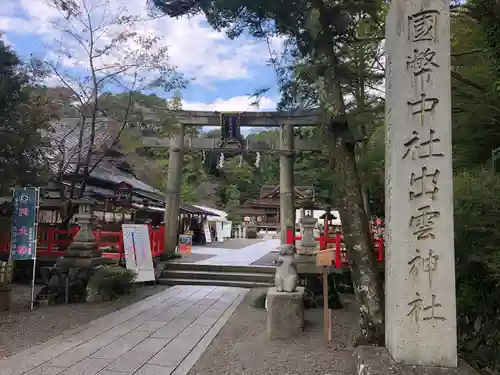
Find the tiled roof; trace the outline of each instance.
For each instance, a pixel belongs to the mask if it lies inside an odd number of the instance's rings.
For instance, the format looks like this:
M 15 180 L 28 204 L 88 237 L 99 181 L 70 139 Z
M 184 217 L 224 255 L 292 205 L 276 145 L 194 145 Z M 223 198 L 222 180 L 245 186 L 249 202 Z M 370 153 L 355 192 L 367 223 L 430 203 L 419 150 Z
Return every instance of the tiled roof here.
M 80 118 L 63 118 L 52 122 L 50 130 L 45 135 L 50 139 L 49 146 L 44 150 L 44 154 L 50 162 L 50 166 L 54 172 L 59 172 L 61 160 L 63 161 L 65 174 L 74 170 L 79 153 L 78 151 L 80 132 Z M 98 118 L 96 122 L 96 127 L 94 143 L 94 150 L 98 150 L 108 146 L 113 141 L 111 125 L 107 118 Z M 88 118 L 84 126 L 82 137 L 82 147 L 81 156 L 84 161 L 89 151 L 91 136 L 91 122 Z
M 181 203 L 180 206 L 180 210 L 186 213 L 195 214 L 203 214 L 209 216 L 220 216 L 203 209 L 189 204 Z
M 52 139 L 50 149 L 46 150 L 47 155 L 51 155 L 53 171 L 57 173 L 59 166 L 59 162 L 63 159 L 67 164 L 65 171 L 65 175 L 73 172 L 77 162 L 80 130 L 80 118 L 64 118 L 52 124 L 52 132 L 47 135 Z M 104 157 L 103 159 L 91 173 L 91 177 L 112 183 L 117 184 L 124 182 L 132 186 L 134 195 L 138 195 L 148 197 L 161 202 L 165 202 L 165 194 L 159 190 L 136 178 L 133 172 L 126 172 L 118 167 L 119 164 L 128 164 L 124 161 L 111 157 Z M 112 135 L 115 131 L 107 118 L 97 118 L 94 146 L 94 153 L 93 162 L 100 155 L 99 150 L 106 150 L 114 139 Z M 91 125 L 90 121 L 87 121 L 84 126 L 82 146 L 82 159 L 86 157 L 90 143 Z M 185 213 L 213 215 L 212 213 L 188 204 L 181 203 L 180 210 Z M 112 195 L 113 191 L 94 186 L 87 186 L 88 189 L 98 194 L 107 195 Z
M 51 131 L 47 134 L 51 140 L 50 145 L 45 151 L 51 162 L 51 167 L 54 172 L 59 172 L 60 162 L 64 161 L 64 173 L 69 174 L 75 170 L 78 154 L 78 149 L 80 133 L 80 118 L 63 118 L 52 123 Z M 118 184 L 118 183 L 125 182 L 129 184 L 135 189 L 154 194 L 159 196 L 158 198 L 163 199 L 163 193 L 135 177 L 132 173 L 128 173 L 119 169 L 114 163 L 111 157 L 105 157 L 91 173 L 91 177 Z M 95 162 L 97 157 L 110 146 L 114 139 L 113 134 L 117 131 L 106 118 L 98 118 L 96 122 L 96 129 L 95 133 L 93 162 Z M 82 137 L 82 146 L 81 159 L 85 160 L 89 149 L 91 134 L 91 123 L 89 118 L 85 124 Z
M 163 198 L 164 194 L 160 191 L 140 180 L 131 174 L 122 171 L 115 166 L 111 165 L 106 161 L 104 161 L 100 164 L 92 171 L 91 176 L 94 178 L 101 179 L 109 182 L 118 184 L 124 182 L 130 185 L 135 189 L 136 189 L 162 196 Z
M 184 213 L 193 214 L 202 214 L 212 216 L 218 216 L 218 215 L 198 207 L 188 204 L 180 202 L 180 211 Z M 111 190 L 102 188 L 94 186 L 87 186 L 87 191 L 88 191 L 105 196 L 111 196 L 115 193 Z M 142 204 L 142 200 L 136 195 L 138 191 L 134 191 L 135 194 L 131 197 L 134 203 Z M 161 199 L 154 198 L 160 201 L 165 202 L 164 195 L 162 195 Z

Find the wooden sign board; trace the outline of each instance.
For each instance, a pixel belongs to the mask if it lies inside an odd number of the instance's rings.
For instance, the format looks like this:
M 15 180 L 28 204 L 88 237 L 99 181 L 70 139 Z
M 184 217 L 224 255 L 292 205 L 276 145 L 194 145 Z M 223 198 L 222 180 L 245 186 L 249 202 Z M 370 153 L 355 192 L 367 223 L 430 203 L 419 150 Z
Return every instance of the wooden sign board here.
M 132 206 L 132 186 L 129 184 L 125 182 L 121 182 L 115 190 L 114 194 L 115 196 L 116 203 L 122 206 L 128 207 Z
M 333 265 L 334 259 L 335 249 L 328 249 L 326 250 L 320 251 L 316 253 L 316 265 L 319 266 L 331 266 Z

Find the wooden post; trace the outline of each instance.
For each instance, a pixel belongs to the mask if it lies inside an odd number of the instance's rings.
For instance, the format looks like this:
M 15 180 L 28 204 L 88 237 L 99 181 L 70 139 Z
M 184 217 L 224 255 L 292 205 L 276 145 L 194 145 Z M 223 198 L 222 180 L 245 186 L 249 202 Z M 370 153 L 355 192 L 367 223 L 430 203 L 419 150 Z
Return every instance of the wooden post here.
M 295 237 L 295 219 L 294 184 L 294 156 L 293 152 L 294 148 L 294 142 L 293 125 L 281 125 L 280 138 L 280 150 L 285 152 L 280 152 L 280 218 L 281 230 L 280 232 L 281 244 L 287 244 L 287 231 L 290 227 Z M 295 246 L 295 240 L 291 243 Z
M 328 296 L 329 293 L 328 288 L 328 279 L 329 269 L 332 265 L 334 260 L 334 249 L 326 249 L 314 253 L 316 257 L 316 265 L 322 267 L 323 296 L 324 298 L 324 312 L 323 316 L 324 320 L 324 331 L 325 341 L 330 344 L 331 341 L 331 310 L 329 309 Z
M 180 193 L 182 176 L 183 160 L 183 149 L 184 143 L 185 125 L 181 123 L 178 136 L 175 139 L 175 144 L 170 150 L 168 172 L 165 212 L 165 247 L 164 252 L 168 254 L 174 253 L 177 244 L 179 224 L 180 204 Z

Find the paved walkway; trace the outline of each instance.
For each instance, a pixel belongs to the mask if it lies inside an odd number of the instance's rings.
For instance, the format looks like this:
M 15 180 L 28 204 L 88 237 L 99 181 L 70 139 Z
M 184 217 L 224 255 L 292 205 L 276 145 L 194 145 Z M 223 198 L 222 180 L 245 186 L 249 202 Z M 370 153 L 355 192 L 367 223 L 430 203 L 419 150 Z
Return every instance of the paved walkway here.
M 237 249 L 226 249 L 211 247 L 205 247 L 193 248 L 193 253 L 216 255 L 214 257 L 196 262 L 196 264 L 225 265 L 237 265 L 248 266 L 265 255 L 272 251 L 276 251 L 280 244 L 280 239 L 272 239 L 259 242 L 243 248 Z
M 240 303 L 248 290 L 236 288 L 199 286 L 176 286 L 115 312 L 110 314 L 52 340 L 0 361 L 0 375 L 145 375 L 185 375 L 196 362 Z

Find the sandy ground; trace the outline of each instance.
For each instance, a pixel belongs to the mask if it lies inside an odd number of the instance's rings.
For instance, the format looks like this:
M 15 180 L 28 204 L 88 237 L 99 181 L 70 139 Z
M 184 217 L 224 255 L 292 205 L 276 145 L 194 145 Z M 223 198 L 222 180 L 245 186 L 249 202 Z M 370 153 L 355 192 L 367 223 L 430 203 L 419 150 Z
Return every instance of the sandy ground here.
M 357 327 L 357 310 L 353 296 L 344 294 L 343 299 L 345 306 L 342 310 L 332 310 L 332 343 L 327 345 L 323 339 L 322 308 L 305 311 L 306 325 L 303 335 L 295 339 L 271 341 L 267 338 L 265 330 L 266 310 L 252 307 L 252 303 L 263 290 L 254 288 L 247 296 L 196 364 L 187 375 L 263 375 L 340 375 L 351 373 L 353 349 L 349 344 L 355 335 Z
M 65 330 L 72 329 L 112 312 L 166 289 L 167 287 L 162 285 L 152 286 L 138 286 L 132 295 L 124 296 L 117 300 L 109 302 L 84 303 L 63 305 L 41 306 L 29 312 L 30 287 L 25 285 L 14 285 L 12 292 L 12 310 L 0 313 L 0 359 L 1 359 L 62 334 Z

